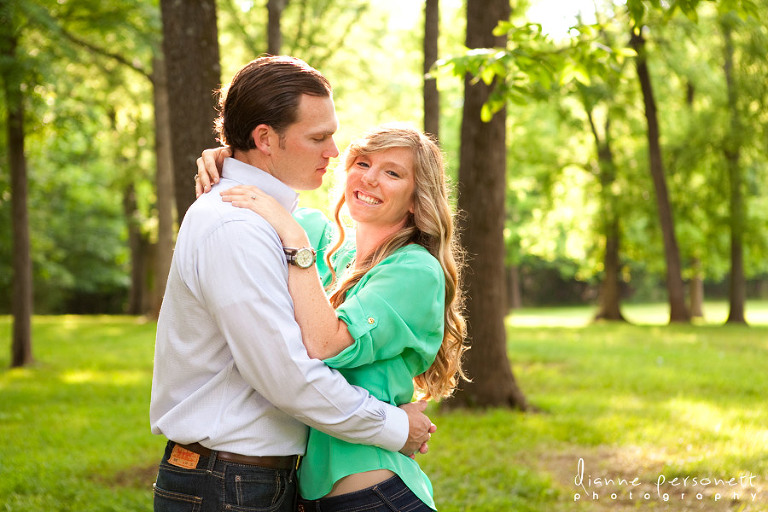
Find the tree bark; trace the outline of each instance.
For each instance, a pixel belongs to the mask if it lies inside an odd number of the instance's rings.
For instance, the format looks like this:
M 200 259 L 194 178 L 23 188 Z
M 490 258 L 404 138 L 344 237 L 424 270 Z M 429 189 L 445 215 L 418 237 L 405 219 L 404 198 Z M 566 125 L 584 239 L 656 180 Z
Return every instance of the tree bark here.
M 630 43 L 637 54 L 635 62 L 644 101 L 647 124 L 647 133 L 650 169 L 655 189 L 660 223 L 662 232 L 666 263 L 666 283 L 670 308 L 670 322 L 690 322 L 690 314 L 686 305 L 684 285 L 682 278 L 679 250 L 674 229 L 674 222 L 668 194 L 661 152 L 660 139 L 656 105 L 648 67 L 645 40 L 639 28 L 632 30 Z
M 604 277 L 599 289 L 599 308 L 594 320 L 626 321 L 621 310 L 620 262 L 619 253 L 620 240 L 619 221 L 614 217 L 606 220 L 604 229 L 605 233 Z
M 603 280 L 599 287 L 598 310 L 594 320 L 626 321 L 621 311 L 620 246 L 620 224 L 617 211 L 616 199 L 611 191 L 616 175 L 616 168 L 611 145 L 610 126 L 610 119 L 606 119 L 603 138 L 599 133 L 591 110 L 587 107 L 587 115 L 597 150 L 602 214 L 602 230 L 605 241 L 604 252 L 604 273 Z
M 691 267 L 693 274 L 689 283 L 690 293 L 690 309 L 692 318 L 703 318 L 704 285 L 701 273 L 701 261 L 696 257 L 691 263 Z
M 137 205 L 133 183 L 129 182 L 123 192 L 123 208 L 128 230 L 128 243 L 131 256 L 131 283 L 126 313 L 130 315 L 139 315 L 144 314 L 143 306 L 146 289 L 145 285 L 146 271 L 144 247 L 140 226 L 136 219 Z
M 507 304 L 507 310 L 521 309 L 522 305 L 522 296 L 519 266 L 517 265 L 510 265 L 506 270 L 507 284 L 506 282 Z
M 195 198 L 194 186 L 195 162 L 202 150 L 216 144 L 213 129 L 213 121 L 216 115 L 214 92 L 220 85 L 220 69 L 215 0 L 161 0 L 163 27 L 163 51 L 165 58 L 168 83 L 169 112 L 175 193 L 177 216 L 180 221 Z
M 156 186 L 158 221 L 158 234 L 155 259 L 152 298 L 149 312 L 154 318 L 158 316 L 171 264 L 174 241 L 174 206 L 173 165 L 171 150 L 167 81 L 165 74 L 165 65 L 162 59 L 155 59 L 153 70 L 155 118 L 156 178 Z
M 20 82 L 19 67 L 15 66 L 18 41 L 11 24 L 12 13 L 0 12 L 0 21 L 3 25 L 0 44 L 5 62 L 0 66 L 7 111 L 6 126 L 8 141 L 8 155 L 11 178 L 11 205 L 12 211 L 13 269 L 12 309 L 13 321 L 10 366 L 16 368 L 33 364 L 31 321 L 33 310 L 33 284 L 28 211 L 28 183 L 25 151 L 24 98 Z
M 271 55 L 280 55 L 281 51 L 282 43 L 281 18 L 283 10 L 287 6 L 288 0 L 267 0 L 268 18 L 268 27 L 267 31 L 268 37 L 268 53 Z
M 487 407 L 499 406 L 529 409 L 528 403 L 516 383 L 508 357 L 505 325 L 506 305 L 504 271 L 504 259 L 505 249 L 503 235 L 505 215 L 506 167 L 506 109 L 501 109 L 487 124 L 481 121 L 481 110 L 493 87 L 480 82 L 475 85 L 468 75 L 465 79 L 465 99 L 462 117 L 458 209 L 464 213 L 460 218 L 462 241 L 469 254 L 469 267 L 466 275 L 468 335 L 473 347 L 467 353 L 465 368 L 472 382 L 464 383 L 450 402 L 450 406 Z M 468 0 L 466 47 L 471 48 L 505 46 L 505 36 L 493 36 L 492 31 L 500 20 L 507 20 L 511 14 L 509 0 Z
M 764 300 L 768 300 L 768 275 L 760 279 L 758 283 L 758 297 Z
M 440 116 L 439 93 L 437 87 L 436 79 L 427 77 L 433 64 L 437 61 L 439 52 L 438 48 L 439 30 L 439 0 L 426 0 L 425 11 L 424 52 L 424 89 L 423 93 L 424 99 L 424 132 L 434 135 L 437 140 L 439 136 L 439 126 Z
M 745 313 L 746 282 L 744 272 L 743 253 L 744 211 L 740 162 L 741 145 L 740 141 L 741 125 L 737 102 L 737 91 L 733 74 L 734 60 L 734 51 L 731 28 L 727 21 L 722 20 L 721 25 L 724 38 L 724 73 L 727 87 L 728 105 L 730 113 L 730 131 L 725 141 L 724 150 L 726 163 L 728 171 L 730 200 L 729 208 L 730 212 L 730 246 L 731 266 L 729 288 L 729 313 L 726 323 L 733 323 L 746 324 Z

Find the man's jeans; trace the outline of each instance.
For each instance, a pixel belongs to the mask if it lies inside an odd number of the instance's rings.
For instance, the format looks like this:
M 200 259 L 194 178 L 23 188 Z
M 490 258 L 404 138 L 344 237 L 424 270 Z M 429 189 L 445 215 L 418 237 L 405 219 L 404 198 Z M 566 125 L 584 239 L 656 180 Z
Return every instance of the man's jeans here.
M 189 468 L 168 463 L 174 444 L 170 441 L 166 447 L 165 454 L 161 462 L 154 490 L 154 512 L 211 512 L 224 510 L 256 512 L 266 511 L 273 512 L 294 512 L 297 488 L 295 469 L 289 470 L 271 469 L 225 461 L 217 459 L 216 452 L 212 451 L 210 457 L 199 456 L 199 460 L 187 464 Z

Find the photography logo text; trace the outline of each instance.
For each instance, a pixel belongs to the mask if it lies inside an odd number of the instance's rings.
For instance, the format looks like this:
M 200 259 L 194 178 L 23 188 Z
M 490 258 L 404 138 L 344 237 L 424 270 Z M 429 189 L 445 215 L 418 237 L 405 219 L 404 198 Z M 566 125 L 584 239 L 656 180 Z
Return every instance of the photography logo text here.
M 587 469 L 583 458 L 579 458 L 573 483 L 576 489 L 572 496 L 575 502 L 583 501 L 648 502 L 654 501 L 669 502 L 679 501 L 716 502 L 723 500 L 746 502 L 755 502 L 760 492 L 757 485 L 758 476 L 750 473 L 738 476 L 673 476 L 660 474 L 653 479 L 643 480 L 639 477 L 621 477 L 601 475 L 594 475 Z

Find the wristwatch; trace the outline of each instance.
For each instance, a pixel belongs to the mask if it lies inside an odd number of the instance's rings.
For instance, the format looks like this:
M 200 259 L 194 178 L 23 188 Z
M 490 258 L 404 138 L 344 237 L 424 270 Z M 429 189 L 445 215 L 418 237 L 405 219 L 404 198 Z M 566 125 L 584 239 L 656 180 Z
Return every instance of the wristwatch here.
M 314 249 L 306 247 L 298 248 L 282 247 L 287 258 L 287 262 L 303 269 L 310 268 L 315 263 L 316 257 L 316 252 Z

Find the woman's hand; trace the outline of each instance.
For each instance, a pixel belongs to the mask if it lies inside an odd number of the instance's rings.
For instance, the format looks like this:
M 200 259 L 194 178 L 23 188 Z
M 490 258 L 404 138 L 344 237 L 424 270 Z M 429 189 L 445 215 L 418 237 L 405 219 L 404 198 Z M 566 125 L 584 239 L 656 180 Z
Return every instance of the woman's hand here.
M 272 197 L 261 191 L 258 187 L 246 185 L 239 185 L 221 192 L 222 200 L 233 203 L 233 206 L 250 209 L 261 216 L 270 223 L 277 232 L 284 246 L 289 247 L 308 247 L 309 243 L 306 233 L 301 226 L 285 208 Z
M 198 172 L 195 176 L 195 183 L 196 197 L 210 191 L 212 184 L 218 183 L 220 178 L 220 173 L 225 158 L 233 156 L 232 150 L 227 146 L 204 150 L 200 158 L 197 159 L 197 164 Z

